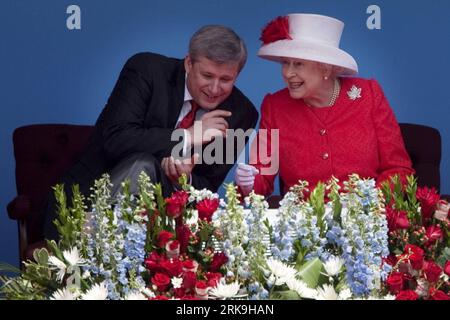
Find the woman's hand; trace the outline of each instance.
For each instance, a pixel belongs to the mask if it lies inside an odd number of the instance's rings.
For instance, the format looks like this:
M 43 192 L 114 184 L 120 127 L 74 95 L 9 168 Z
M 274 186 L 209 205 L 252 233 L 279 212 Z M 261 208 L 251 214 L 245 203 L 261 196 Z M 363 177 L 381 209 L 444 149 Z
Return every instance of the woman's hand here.
M 255 177 L 259 172 L 255 167 L 243 163 L 239 163 L 235 173 L 235 180 L 236 184 L 240 187 L 242 192 L 244 196 L 249 194 L 253 189 Z

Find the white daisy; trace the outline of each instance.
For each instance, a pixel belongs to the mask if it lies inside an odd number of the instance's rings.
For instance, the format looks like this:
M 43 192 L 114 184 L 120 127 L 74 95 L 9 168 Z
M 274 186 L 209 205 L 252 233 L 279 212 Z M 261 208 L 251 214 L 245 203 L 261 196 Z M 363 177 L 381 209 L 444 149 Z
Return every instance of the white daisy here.
M 180 278 L 174 277 L 172 278 L 171 279 L 171 283 L 175 289 L 180 288 L 181 288 L 183 282 L 183 278 Z
M 64 289 L 60 289 L 54 292 L 50 298 L 50 300 L 76 300 L 76 299 L 78 295 L 73 293 L 70 289 L 66 288 L 62 288 Z
M 69 264 L 71 266 L 81 265 L 85 263 L 85 260 L 81 258 L 78 250 L 77 247 L 73 247 L 70 251 L 67 250 L 63 251 L 63 254 L 64 258 Z
M 226 284 L 224 278 L 221 278 L 216 287 L 212 288 L 209 293 L 209 295 L 220 299 L 223 299 L 235 297 L 239 291 L 240 287 L 239 283 L 237 281 L 230 284 Z
M 323 264 L 327 275 L 331 277 L 336 275 L 339 274 L 342 267 L 344 263 L 344 260 L 339 257 L 332 256 L 331 258 L 330 258 Z
M 106 300 L 108 295 L 108 290 L 107 290 L 105 282 L 103 282 L 99 284 L 95 284 L 94 286 L 81 296 L 81 300 Z
M 352 296 L 351 290 L 348 288 L 346 288 L 342 290 L 339 293 L 339 300 L 349 300 Z
M 62 282 L 63 279 L 66 272 L 66 268 L 67 268 L 66 264 L 55 256 L 50 256 L 48 261 L 51 266 L 56 267 L 51 269 L 57 269 L 57 280 L 61 282 Z
M 318 294 L 317 296 L 317 300 L 338 300 L 338 295 L 335 290 L 333 286 L 325 284 L 325 285 L 322 286 L 322 288 L 317 289 Z
M 290 278 L 286 283 L 289 289 L 294 291 L 298 293 L 300 297 L 310 299 L 315 299 L 317 295 L 317 290 L 308 287 L 306 283 L 302 281 L 295 278 Z
M 269 270 L 275 277 L 276 278 L 275 285 L 279 286 L 285 283 L 290 279 L 295 278 L 297 271 L 296 269 L 278 260 L 271 258 L 267 260 L 267 265 L 269 269 Z

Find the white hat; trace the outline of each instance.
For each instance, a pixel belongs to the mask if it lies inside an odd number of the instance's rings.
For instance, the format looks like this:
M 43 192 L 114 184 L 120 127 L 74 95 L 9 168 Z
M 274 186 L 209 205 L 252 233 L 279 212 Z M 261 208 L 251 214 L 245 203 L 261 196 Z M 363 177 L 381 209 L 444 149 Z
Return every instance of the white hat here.
M 290 14 L 285 17 L 279 17 L 273 20 L 263 29 L 261 37 L 263 44 L 257 55 L 268 60 L 279 61 L 284 57 L 295 58 L 320 62 L 340 67 L 338 71 L 339 75 L 354 75 L 358 73 L 358 67 L 356 62 L 352 56 L 339 48 L 340 39 L 344 26 L 343 22 L 334 18 L 326 16 L 313 14 Z

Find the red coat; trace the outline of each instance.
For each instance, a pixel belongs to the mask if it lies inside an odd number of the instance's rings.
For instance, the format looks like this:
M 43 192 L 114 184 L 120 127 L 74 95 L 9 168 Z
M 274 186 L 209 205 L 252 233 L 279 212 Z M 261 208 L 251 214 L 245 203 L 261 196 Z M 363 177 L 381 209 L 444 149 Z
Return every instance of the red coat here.
M 409 156 L 405 148 L 398 123 L 378 83 L 374 80 L 366 80 L 358 78 L 341 78 L 341 91 L 334 106 L 326 108 L 315 108 L 307 106 L 302 99 L 291 99 L 287 88 L 266 96 L 262 104 L 262 113 L 260 129 L 279 129 L 279 175 L 284 184 L 284 192 L 301 180 L 307 180 L 312 188 L 320 181 L 325 182 L 333 175 L 341 181 L 345 181 L 350 173 L 357 173 L 362 177 L 373 177 L 379 182 L 386 180 L 389 176 L 397 173 L 405 175 L 414 173 Z M 257 193 L 269 196 L 273 191 L 273 185 L 276 174 L 264 175 L 256 175 L 254 188 Z M 361 89 L 360 97 L 352 100 L 348 94 L 353 85 Z M 257 168 L 262 169 L 261 159 L 258 159 Z M 270 156 L 270 134 L 268 140 L 268 148 Z

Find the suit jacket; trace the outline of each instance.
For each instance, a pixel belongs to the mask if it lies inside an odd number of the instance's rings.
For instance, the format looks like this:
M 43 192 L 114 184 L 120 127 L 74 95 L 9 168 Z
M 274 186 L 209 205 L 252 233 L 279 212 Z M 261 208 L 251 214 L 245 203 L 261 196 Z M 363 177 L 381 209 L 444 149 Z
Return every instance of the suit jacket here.
M 139 53 L 129 59 L 121 71 L 119 78 L 107 102 L 96 123 L 93 135 L 86 151 L 81 158 L 68 172 L 69 180 L 79 183 L 81 190 L 88 191 L 95 179 L 112 168 L 125 157 L 133 153 L 148 153 L 160 160 L 164 157 L 170 156 L 172 148 L 180 142 L 171 140 L 171 136 L 184 101 L 185 76 L 184 61 L 151 53 Z M 232 116 L 227 119 L 230 129 L 240 128 L 244 130 L 255 127 L 258 117 L 258 112 L 250 100 L 234 87 L 230 96 L 216 108 L 232 111 Z M 192 174 L 192 185 L 196 188 L 207 188 L 213 191 L 217 190 L 231 168 L 233 164 L 199 164 L 194 167 Z M 241 151 L 235 149 L 234 162 Z

